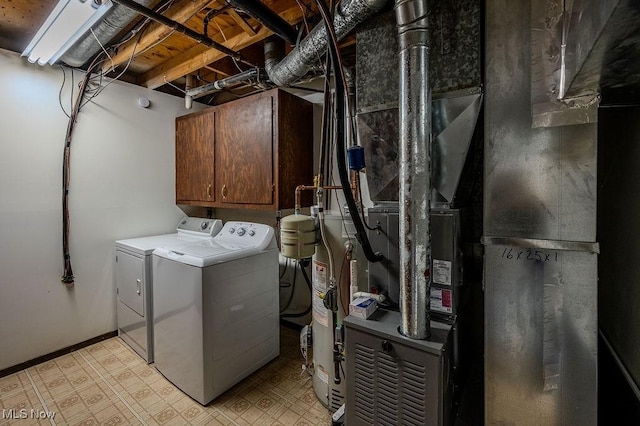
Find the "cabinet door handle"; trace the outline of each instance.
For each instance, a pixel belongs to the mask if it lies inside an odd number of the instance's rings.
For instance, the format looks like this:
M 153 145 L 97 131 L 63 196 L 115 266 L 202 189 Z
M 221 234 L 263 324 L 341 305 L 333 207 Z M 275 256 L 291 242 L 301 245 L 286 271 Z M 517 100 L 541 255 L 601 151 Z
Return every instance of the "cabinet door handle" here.
M 212 185 L 210 184 L 208 184 L 207 189 L 207 194 L 208 198 L 211 198 L 212 192 L 211 193 Z
M 141 293 L 141 281 L 140 279 L 136 279 L 137 286 L 137 290 L 136 292 L 139 296 Z
M 222 187 L 221 192 L 222 197 L 225 198 L 227 197 L 227 187 L 225 183 Z

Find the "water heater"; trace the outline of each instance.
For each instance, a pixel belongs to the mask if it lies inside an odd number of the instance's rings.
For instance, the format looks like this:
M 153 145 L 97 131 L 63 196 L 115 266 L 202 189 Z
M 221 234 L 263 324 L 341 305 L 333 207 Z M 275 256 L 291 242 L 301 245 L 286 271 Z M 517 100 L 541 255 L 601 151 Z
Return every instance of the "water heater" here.
M 324 226 L 325 238 L 331 251 L 338 294 L 337 300 L 338 308 L 335 324 L 332 319 L 332 312 L 324 306 L 324 296 L 330 284 L 330 267 L 329 252 L 323 244 L 319 244 L 312 259 L 312 312 L 313 316 L 312 335 L 313 357 L 313 390 L 323 405 L 333 411 L 337 410 L 345 402 L 346 392 L 346 361 L 342 361 L 336 374 L 333 350 L 335 338 L 343 342 L 342 322 L 350 301 L 350 269 L 354 265 L 366 265 L 367 263 L 355 238 L 355 231 L 351 220 L 338 214 L 325 214 L 324 219 Z M 360 290 L 366 289 L 366 281 L 367 277 L 365 271 L 357 271 L 357 285 Z M 346 245 L 352 246 L 351 256 L 347 255 Z M 339 376 L 339 383 L 335 380 Z

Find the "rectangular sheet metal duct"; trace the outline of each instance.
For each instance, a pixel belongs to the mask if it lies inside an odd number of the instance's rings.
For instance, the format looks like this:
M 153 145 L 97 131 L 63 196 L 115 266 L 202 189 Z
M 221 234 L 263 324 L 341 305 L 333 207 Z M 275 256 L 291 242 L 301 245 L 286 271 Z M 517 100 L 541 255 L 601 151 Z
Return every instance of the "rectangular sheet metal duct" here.
M 538 28 L 546 13 L 547 0 L 532 0 L 514 3 L 503 0 L 486 3 L 486 55 L 484 219 L 485 267 L 485 424 L 597 424 L 597 259 L 595 238 L 597 129 L 595 123 L 532 129 L 531 85 L 532 77 L 532 28 Z M 536 241 L 542 241 L 545 248 L 536 247 Z

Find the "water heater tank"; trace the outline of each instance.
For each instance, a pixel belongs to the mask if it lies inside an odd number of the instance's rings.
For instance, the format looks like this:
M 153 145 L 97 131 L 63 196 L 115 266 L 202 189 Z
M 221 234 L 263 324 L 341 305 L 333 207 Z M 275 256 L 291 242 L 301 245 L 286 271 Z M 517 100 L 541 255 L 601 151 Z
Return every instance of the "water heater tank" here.
M 312 270 L 313 342 L 313 362 L 314 366 L 313 381 L 313 389 L 320 402 L 332 411 L 337 410 L 345 402 L 346 392 L 346 362 L 342 362 L 341 379 L 341 384 L 334 383 L 335 369 L 333 358 L 333 342 L 336 325 L 341 329 L 343 319 L 348 311 L 350 266 L 345 257 L 345 243 L 351 241 L 353 245 L 352 259 L 359 260 L 356 265 L 367 265 L 366 260 L 359 245 L 355 243 L 355 230 L 352 222 L 338 214 L 326 214 L 324 218 L 324 228 L 327 241 L 331 248 L 335 277 L 339 289 L 338 300 L 337 324 L 332 324 L 332 316 L 330 311 L 324 306 L 323 297 L 329 286 L 330 276 L 329 254 L 323 244 L 319 244 L 313 257 Z M 365 271 L 359 271 L 357 275 L 360 282 L 359 289 L 367 289 L 366 275 Z

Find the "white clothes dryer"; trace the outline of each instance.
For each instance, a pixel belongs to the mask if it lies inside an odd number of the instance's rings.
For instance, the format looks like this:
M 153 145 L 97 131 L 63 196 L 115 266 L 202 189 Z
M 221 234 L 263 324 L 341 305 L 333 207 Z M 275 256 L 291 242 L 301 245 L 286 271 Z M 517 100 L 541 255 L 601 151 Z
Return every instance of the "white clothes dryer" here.
M 179 222 L 175 233 L 121 240 L 115 241 L 115 274 L 117 305 L 117 321 L 119 337 L 144 359 L 149 363 L 153 362 L 154 357 L 153 344 L 153 311 L 152 300 L 153 286 L 151 260 L 153 250 L 159 246 L 180 242 L 184 243 L 210 239 L 218 233 L 222 227 L 222 220 L 185 217 Z
M 272 227 L 261 224 L 229 221 L 217 235 L 206 241 L 167 244 L 153 251 L 154 299 L 154 331 L 155 367 L 170 381 L 195 400 L 204 405 L 279 355 L 278 251 Z

